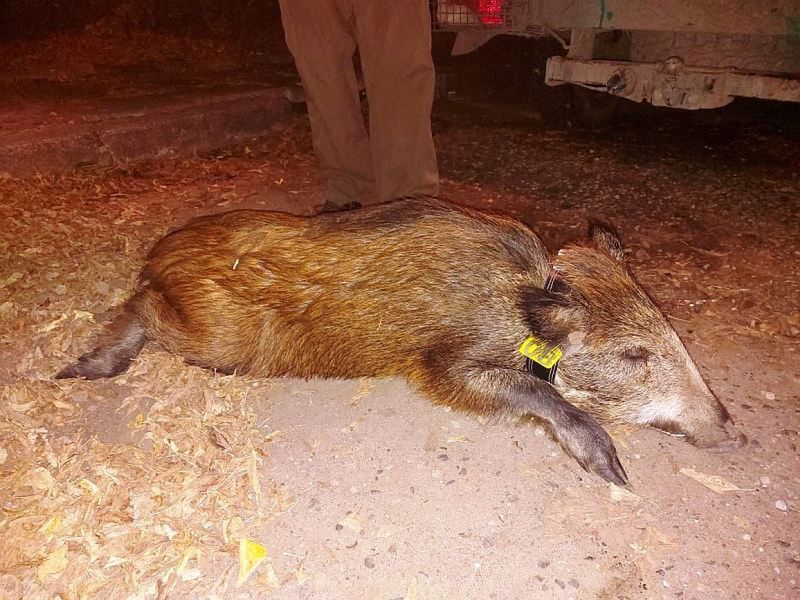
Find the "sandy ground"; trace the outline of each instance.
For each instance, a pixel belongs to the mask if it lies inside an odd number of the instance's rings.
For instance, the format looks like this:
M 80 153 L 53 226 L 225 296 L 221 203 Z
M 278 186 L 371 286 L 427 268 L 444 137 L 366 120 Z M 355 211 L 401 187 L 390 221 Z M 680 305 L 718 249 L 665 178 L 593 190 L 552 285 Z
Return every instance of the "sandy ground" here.
M 612 432 L 633 488 L 625 494 L 580 470 L 549 438 L 531 427 L 482 423 L 473 417 L 429 405 L 401 381 L 267 381 L 233 378 L 254 413 L 256 429 L 270 440 L 257 474 L 273 500 L 270 519 L 254 521 L 249 534 L 268 548 L 271 578 L 254 577 L 238 589 L 228 580 L 217 598 L 686 598 L 797 598 L 800 563 L 800 465 L 799 306 L 800 290 L 800 141 L 780 117 L 739 119 L 727 124 L 708 116 L 635 118 L 598 132 L 548 130 L 536 122 L 482 116 L 451 106 L 437 109 L 435 128 L 446 199 L 507 210 L 534 226 L 552 249 L 584 233 L 588 218 L 607 218 L 621 231 L 638 278 L 667 313 L 707 379 L 751 443 L 735 454 L 719 455 L 695 449 L 677 438 L 645 429 Z M 129 294 L 148 247 L 165 231 L 195 214 L 247 206 L 307 213 L 322 199 L 304 116 L 298 116 L 272 137 L 220 157 L 154 163 L 128 170 L 86 171 L 28 180 L 1 178 L 0 375 L 7 412 L 20 389 L 34 389 L 67 405 L 54 423 L 16 403 L 17 412 L 29 410 L 27 427 L 55 440 L 96 438 L 112 447 L 134 443 L 147 461 L 148 444 L 134 428 L 137 415 L 188 390 L 180 402 L 201 403 L 204 392 L 222 385 L 219 378 L 148 346 L 131 371 L 114 382 L 52 381 L 52 374 L 87 347 L 110 307 Z M 160 597 L 209 597 L 209 575 L 201 570 Z M 27 456 L 10 437 L 1 440 L 0 478 L 10 478 Z M 6 598 L 27 588 L 25 571 L 39 563 L 7 565 Z M 57 569 L 39 576 L 36 598 L 60 590 Z M 738 489 L 723 492 L 687 476 L 687 471 L 720 477 Z M 0 532 L 13 521 L 11 497 L 4 500 Z M 123 588 L 126 596 L 155 597 L 155 590 Z M 74 537 L 66 542 L 67 556 L 83 551 Z M 234 564 L 236 549 L 221 547 Z

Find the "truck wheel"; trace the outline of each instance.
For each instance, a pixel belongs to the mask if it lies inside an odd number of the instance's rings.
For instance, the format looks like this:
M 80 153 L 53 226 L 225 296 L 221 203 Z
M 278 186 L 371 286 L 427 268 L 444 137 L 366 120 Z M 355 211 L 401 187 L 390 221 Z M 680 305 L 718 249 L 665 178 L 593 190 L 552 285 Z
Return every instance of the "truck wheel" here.
M 576 121 L 582 126 L 590 129 L 603 127 L 613 121 L 618 109 L 621 100 L 617 97 L 607 93 L 594 91 L 580 86 L 573 85 L 571 92 L 571 111 Z

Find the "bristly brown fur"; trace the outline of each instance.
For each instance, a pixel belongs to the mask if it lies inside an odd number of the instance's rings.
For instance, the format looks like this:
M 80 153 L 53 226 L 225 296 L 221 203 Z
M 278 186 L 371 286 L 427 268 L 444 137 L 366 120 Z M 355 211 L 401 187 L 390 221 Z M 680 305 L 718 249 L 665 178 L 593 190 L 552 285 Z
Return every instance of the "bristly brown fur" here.
M 663 317 L 625 270 L 618 239 L 607 230 L 596 230 L 597 248 L 570 246 L 555 261 L 566 291 L 546 294 L 542 289 L 550 264 L 544 245 L 525 225 L 507 216 L 468 209 L 435 200 L 405 200 L 361 210 L 303 218 L 263 211 L 239 211 L 199 218 L 160 240 L 151 251 L 142 273 L 140 288 L 99 348 L 58 374 L 63 377 L 103 377 L 122 372 L 148 338 L 199 366 L 262 376 L 333 377 L 404 376 L 432 401 L 486 414 L 536 418 L 548 425 L 554 436 L 582 466 L 617 484 L 625 483 L 625 476 L 609 437 L 589 414 L 612 420 L 624 412 L 625 393 L 636 399 L 646 394 L 641 377 L 597 377 L 590 366 L 605 358 L 592 355 L 592 345 L 647 337 L 663 347 L 670 345 L 652 333 L 671 330 Z M 518 348 L 531 332 L 568 347 L 555 387 L 528 375 Z M 589 340 L 590 346 L 568 348 L 575 332 Z M 595 371 L 613 374 L 614 369 L 595 364 Z M 636 400 L 626 410 L 644 410 Z M 579 407 L 564 400 L 571 393 Z M 591 391 L 601 402 L 587 400 Z

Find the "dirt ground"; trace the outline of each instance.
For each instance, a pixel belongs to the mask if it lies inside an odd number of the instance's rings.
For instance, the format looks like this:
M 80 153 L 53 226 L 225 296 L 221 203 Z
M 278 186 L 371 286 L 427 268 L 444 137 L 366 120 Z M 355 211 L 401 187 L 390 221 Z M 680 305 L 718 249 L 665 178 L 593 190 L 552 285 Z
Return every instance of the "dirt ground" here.
M 712 454 L 650 429 L 612 431 L 633 488 L 621 491 L 582 471 L 547 436 L 531 427 L 482 423 L 476 418 L 429 405 L 401 381 L 269 381 L 208 373 L 148 345 L 129 372 L 109 382 L 55 381 L 52 374 L 87 348 L 111 309 L 129 294 L 149 246 L 170 228 L 193 215 L 247 206 L 309 214 L 323 199 L 304 115 L 298 115 L 266 138 L 219 156 L 22 179 L 0 177 L 0 589 L 0 598 L 103 597 L 168 598 L 686 598 L 797 598 L 800 573 L 800 355 L 800 136 L 784 113 L 753 104 L 726 115 L 639 115 L 597 132 L 550 130 L 534 119 L 482 114 L 455 104 L 437 107 L 434 121 L 445 199 L 506 210 L 532 225 L 552 250 L 583 235 L 589 218 L 610 220 L 623 235 L 634 272 L 669 317 L 712 387 L 751 442 L 734 454 Z M 242 557 L 249 539 L 265 549 L 266 557 L 249 577 Z

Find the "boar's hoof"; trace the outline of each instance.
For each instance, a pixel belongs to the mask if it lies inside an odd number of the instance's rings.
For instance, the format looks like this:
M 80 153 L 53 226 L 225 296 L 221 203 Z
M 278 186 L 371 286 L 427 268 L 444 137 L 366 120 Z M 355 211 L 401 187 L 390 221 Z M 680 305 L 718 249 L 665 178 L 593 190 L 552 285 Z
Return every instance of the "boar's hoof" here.
M 588 414 L 576 409 L 574 413 L 569 415 L 569 426 L 558 437 L 565 449 L 578 463 L 584 469 L 601 477 L 605 480 L 618 486 L 624 486 L 628 484 L 628 477 L 618 458 L 614 444 L 607 432 Z
M 599 476 L 606 481 L 621 487 L 628 485 L 628 477 L 617 456 L 616 450 L 612 444 L 607 448 L 598 448 L 588 461 L 578 461 L 581 466 L 586 470 Z

